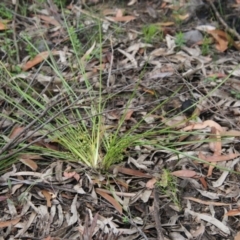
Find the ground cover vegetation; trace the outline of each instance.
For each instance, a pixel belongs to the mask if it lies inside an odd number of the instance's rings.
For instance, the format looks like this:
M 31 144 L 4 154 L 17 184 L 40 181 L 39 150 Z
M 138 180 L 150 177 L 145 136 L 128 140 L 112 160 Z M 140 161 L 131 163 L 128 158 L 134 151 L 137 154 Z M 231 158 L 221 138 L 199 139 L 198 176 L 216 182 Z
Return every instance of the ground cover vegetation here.
M 0 231 L 3 239 L 125 239 L 239 239 L 239 221 L 239 125 L 239 42 L 238 1 L 214 1 L 198 2 L 192 1 L 97 1 L 21 0 L 12 2 L 4 1 L 0 4 L 0 86 L 1 97 L 0 130 L 0 198 L 1 204 Z

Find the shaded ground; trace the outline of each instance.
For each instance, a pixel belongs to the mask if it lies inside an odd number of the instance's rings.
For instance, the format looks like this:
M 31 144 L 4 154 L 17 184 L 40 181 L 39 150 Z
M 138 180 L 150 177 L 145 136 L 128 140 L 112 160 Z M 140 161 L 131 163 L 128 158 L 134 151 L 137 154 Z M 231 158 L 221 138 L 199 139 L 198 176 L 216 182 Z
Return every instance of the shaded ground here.
M 239 127 L 240 117 L 239 50 L 239 5 L 237 1 L 224 1 L 212 4 L 208 2 L 183 1 L 178 3 L 169 1 L 118 1 L 112 2 L 86 1 L 61 5 L 59 1 L 19 1 L 19 5 L 13 5 L 6 1 L 1 4 L 1 84 L 1 144 L 0 211 L 0 232 L 3 239 L 161 239 L 239 239 L 239 205 Z M 126 148 L 121 162 L 117 160 L 109 170 L 101 170 L 101 164 L 94 169 L 82 164 L 60 141 L 49 137 L 50 129 L 44 125 L 50 121 L 55 128 L 64 123 L 65 116 L 75 129 L 77 108 L 90 130 L 94 127 L 86 110 L 99 101 L 99 89 L 102 89 L 102 100 L 105 105 L 103 116 L 104 127 L 118 131 L 119 122 L 123 120 L 118 136 L 124 135 L 130 128 L 135 133 L 144 133 L 151 129 L 162 130 L 162 134 L 151 135 L 145 145 L 137 145 Z M 30 156 L 22 142 L 35 146 L 35 155 Z M 59 151 L 59 157 L 51 157 L 50 150 Z M 82 62 L 85 69 L 80 69 L 77 63 L 77 56 Z M 84 149 L 84 135 L 77 146 Z M 73 91 L 66 88 L 61 78 L 65 79 Z M 32 97 L 28 102 L 22 93 L 26 93 Z M 24 134 L 16 141 L 17 134 L 24 130 Z M 39 146 L 44 147 L 47 152 L 40 151 Z M 101 149 L 100 155 L 106 154 L 105 149 Z M 53 55 L 46 61 L 50 50 Z M 90 81 L 86 86 L 85 77 Z M 63 120 L 59 121 L 58 112 Z M 47 54 L 43 56 L 35 52 Z M 23 146 L 24 151 L 18 150 Z

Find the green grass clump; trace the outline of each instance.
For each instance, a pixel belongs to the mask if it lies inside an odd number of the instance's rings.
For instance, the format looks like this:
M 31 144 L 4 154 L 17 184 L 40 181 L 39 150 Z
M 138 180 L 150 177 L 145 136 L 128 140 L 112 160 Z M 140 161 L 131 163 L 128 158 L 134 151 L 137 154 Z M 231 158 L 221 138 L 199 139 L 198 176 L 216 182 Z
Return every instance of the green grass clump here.
M 35 78 L 29 78 L 30 74 L 22 72 L 20 75 L 12 74 L 4 63 L 0 61 L 0 100 L 5 103 L 0 114 L 2 124 L 8 121 L 0 139 L 0 160 L 2 164 L 0 168 L 5 168 L 7 164 L 18 160 L 18 154 L 26 153 L 39 154 L 69 161 L 79 161 L 92 168 L 106 170 L 112 165 L 123 161 L 128 155 L 129 151 L 133 151 L 137 147 L 150 146 L 154 149 L 161 149 L 178 154 L 180 150 L 175 149 L 184 143 L 174 141 L 184 133 L 172 130 L 177 126 L 167 127 L 163 120 L 147 128 L 143 117 L 138 117 L 134 124 L 126 128 L 126 116 L 133 100 L 137 95 L 139 88 L 140 80 L 135 85 L 128 97 L 120 116 L 115 123 L 109 126 L 105 120 L 108 109 L 108 103 L 117 93 L 106 93 L 106 79 L 101 68 L 96 68 L 98 72 L 94 81 L 87 75 L 91 71 L 86 69 L 90 63 L 95 66 L 102 66 L 104 38 L 102 34 L 101 21 L 93 25 L 95 34 L 85 34 L 85 38 L 80 40 L 79 35 L 84 33 L 84 29 L 79 34 L 73 26 L 69 26 L 64 15 L 64 29 L 67 33 L 69 39 L 68 46 L 71 54 L 65 56 L 66 60 L 67 75 L 61 70 L 60 57 L 53 56 L 46 41 L 45 47 L 49 52 L 49 58 L 37 66 L 39 70 L 35 75 L 42 74 L 43 78 L 49 77 L 49 73 L 45 73 L 42 64 L 51 70 L 51 80 L 45 84 Z M 152 114 L 159 114 L 167 101 L 177 94 L 176 90 L 168 99 L 160 102 L 150 109 L 144 117 L 146 118 Z M 144 29 L 145 40 L 150 41 L 159 34 L 159 30 L 153 24 Z M 21 37 L 29 47 L 28 54 L 40 52 L 26 35 Z M 25 130 L 13 139 L 9 139 L 10 133 L 14 126 L 21 127 Z M 39 146 L 39 141 L 43 141 L 46 145 L 57 144 L 60 149 L 56 150 Z M 179 32 L 176 36 L 176 45 L 180 47 L 184 43 L 183 34 Z M 174 181 L 165 173 L 169 182 Z M 54 84 L 56 92 L 50 89 Z
M 184 34 L 182 32 L 178 32 L 180 33 L 177 33 L 175 37 L 175 41 L 176 47 L 180 49 L 182 46 L 183 48 L 183 46 L 186 42 L 185 38 L 184 40 Z
M 144 41 L 147 43 L 152 43 L 157 40 L 159 40 L 159 42 L 162 38 L 162 32 L 159 28 L 159 26 L 152 24 L 147 25 L 143 26 L 142 30 Z
M 172 175 L 167 169 L 163 169 L 162 175 L 161 176 L 161 180 L 156 183 L 156 185 L 160 190 L 161 193 L 168 196 L 173 202 L 173 203 L 181 209 L 180 200 L 179 202 L 178 193 L 177 178 Z

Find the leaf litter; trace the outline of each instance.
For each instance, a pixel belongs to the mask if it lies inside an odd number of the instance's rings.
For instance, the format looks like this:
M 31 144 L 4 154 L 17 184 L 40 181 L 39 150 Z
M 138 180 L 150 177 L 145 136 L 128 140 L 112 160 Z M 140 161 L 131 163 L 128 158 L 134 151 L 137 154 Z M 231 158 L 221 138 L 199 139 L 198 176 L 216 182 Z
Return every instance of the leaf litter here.
M 22 87 L 27 91 L 29 83 L 36 90 L 34 98 L 38 99 L 38 93 L 44 96 L 46 106 L 57 104 L 64 108 L 64 101 L 68 101 L 66 90 L 60 81 L 62 77 L 76 89 L 76 93 L 85 97 L 76 101 L 74 105 L 68 106 L 62 112 L 74 124 L 71 108 L 89 109 L 96 96 L 86 94 L 89 90 L 82 84 L 88 77 L 95 95 L 100 87 L 104 94 L 113 97 L 106 100 L 106 110 L 104 114 L 104 128 L 109 129 L 116 129 L 116 122 L 124 121 L 119 132 L 123 134 L 144 118 L 145 125 L 141 125 L 136 131 L 144 132 L 157 126 L 167 127 L 170 133 L 154 136 L 153 141 L 159 142 L 159 146 L 148 144 L 131 147 L 125 151 L 124 162 L 111 167 L 107 173 L 92 169 L 74 160 L 67 152 L 64 159 L 52 158 L 43 154 L 36 147 L 34 154 L 23 152 L 17 155 L 16 143 L 26 140 L 29 145 L 62 151 L 57 140 L 48 139 L 49 130 L 33 124 L 29 126 L 24 111 L 9 108 L 3 97 L 0 101 L 2 114 L 0 119 L 4 153 L 16 157 L 18 161 L 4 169 L 0 178 L 1 206 L 0 231 L 3 239 L 15 238 L 62 239 L 191 239 L 195 238 L 208 239 L 239 239 L 239 233 L 239 139 L 239 95 L 238 69 L 239 59 L 235 52 L 239 45 L 234 35 L 230 37 L 233 22 L 227 21 L 228 27 L 223 30 L 212 25 L 211 18 L 201 16 L 208 3 L 198 3 L 198 8 L 193 7 L 193 1 L 181 1 L 181 6 L 172 1 L 163 1 L 159 4 L 133 1 L 125 3 L 124 10 L 119 6 L 97 1 L 86 1 L 81 5 L 73 3 L 62 7 L 67 11 L 73 28 L 80 21 L 84 29 L 94 29 L 96 19 L 104 29 L 102 54 L 98 53 L 95 38 L 89 45 L 85 35 L 92 35 L 91 31 L 78 35 L 86 46 L 78 59 L 85 72 L 79 69 L 73 54 L 73 47 L 69 42 L 69 37 L 63 22 L 64 16 L 60 6 L 51 1 L 43 6 L 34 1 L 38 9 L 29 3 L 27 17 L 12 10 L 18 3 L 4 3 L 9 12 L 16 15 L 10 20 L 1 19 L 0 24 L 1 33 L 13 28 L 13 36 L 6 34 L 1 36 L 1 42 L 14 38 L 14 34 L 19 36 L 19 41 L 11 42 L 18 45 L 19 62 L 9 48 L 1 48 L 1 71 L 18 67 L 26 73 L 17 72 L 7 80 L 13 82 L 20 78 Z M 196 15 L 198 19 L 205 18 L 206 25 L 199 25 L 194 20 L 195 28 L 210 39 L 208 44 L 204 43 L 204 39 L 197 40 L 189 46 L 178 32 L 187 32 L 191 15 Z M 11 97 L 13 102 L 30 108 L 27 101 L 22 101 L 20 92 L 12 92 L 7 83 L 2 80 L 0 85 Z M 151 43 L 144 41 L 142 28 L 146 22 L 148 25 L 155 24 L 157 30 L 151 37 Z M 181 105 L 189 99 L 194 99 L 196 110 L 190 117 L 182 112 Z M 61 74 L 56 74 L 49 65 L 54 58 Z M 27 118 L 39 118 L 39 104 Z M 100 85 L 98 79 L 102 73 L 106 84 Z M 217 16 L 219 6 L 215 3 L 213 10 Z M 134 91 L 136 94 L 129 105 L 128 100 Z M 227 3 L 226 11 L 232 11 L 232 6 Z M 48 42 L 42 45 L 39 41 L 40 37 Z M 190 8 L 182 8 L 188 2 Z M 18 118 L 24 119 L 19 126 Z M 235 5 L 239 5 L 239 1 L 232 1 Z M 33 57 L 34 48 L 38 50 Z M 155 112 L 147 114 L 156 107 Z M 109 35 L 112 40 L 108 43 Z M 17 121 L 13 121 L 12 114 Z

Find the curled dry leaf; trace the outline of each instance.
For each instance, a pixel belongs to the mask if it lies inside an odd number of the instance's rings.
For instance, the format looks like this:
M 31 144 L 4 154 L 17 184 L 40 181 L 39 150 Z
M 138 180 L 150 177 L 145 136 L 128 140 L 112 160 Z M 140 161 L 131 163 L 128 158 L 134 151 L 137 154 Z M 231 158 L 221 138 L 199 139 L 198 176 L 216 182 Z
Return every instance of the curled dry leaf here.
M 208 30 L 207 32 L 212 35 L 212 36 L 215 40 L 217 42 L 216 45 L 217 50 L 221 51 L 219 52 L 225 52 L 223 51 L 227 50 L 228 46 L 229 43 L 233 43 L 233 41 L 230 36 L 226 33 L 220 30 L 216 29 L 217 30 Z
M 213 127 L 220 133 L 224 132 L 222 127 L 217 123 L 212 120 L 207 120 L 202 123 L 196 123 L 188 126 L 182 129 L 184 131 L 198 130 L 203 129 L 209 127 Z
M 231 160 L 239 156 L 240 156 L 240 154 L 236 153 L 231 153 L 227 155 L 216 156 L 212 155 L 214 156 L 207 156 L 203 154 L 200 151 L 198 157 L 199 158 L 205 161 L 210 162 L 215 162 L 226 161 Z

